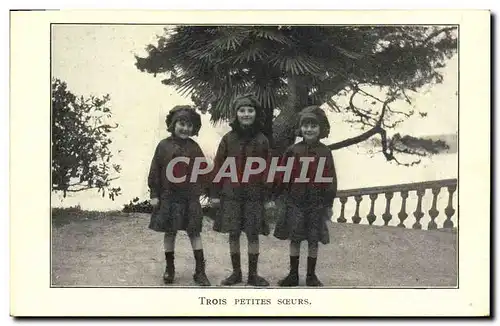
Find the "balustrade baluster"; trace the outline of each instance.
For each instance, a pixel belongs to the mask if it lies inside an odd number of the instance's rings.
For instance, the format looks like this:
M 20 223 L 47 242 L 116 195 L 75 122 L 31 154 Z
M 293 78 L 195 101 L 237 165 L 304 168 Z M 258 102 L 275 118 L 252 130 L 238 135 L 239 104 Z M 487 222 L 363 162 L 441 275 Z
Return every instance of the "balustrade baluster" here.
M 353 223 L 355 224 L 359 224 L 361 220 L 359 213 L 360 202 L 362 201 L 362 196 L 360 195 L 354 197 L 356 202 L 356 208 L 354 216 L 352 218 Z
M 382 217 L 384 221 L 384 225 L 387 226 L 389 222 L 392 218 L 392 216 L 390 212 L 390 204 L 391 200 L 393 197 L 393 192 L 387 192 L 386 194 L 385 192 L 386 202 L 386 210 Z
M 347 221 L 344 216 L 345 209 L 345 205 L 347 201 L 347 197 L 340 197 L 339 199 L 341 203 L 341 210 L 339 218 L 338 217 L 337 222 L 342 223 L 348 222 Z
M 429 210 L 429 214 L 431 218 L 430 222 L 428 224 L 428 230 L 432 230 L 437 229 L 437 225 L 435 221 L 435 220 L 439 214 L 439 212 L 437 209 L 437 203 L 438 195 L 441 189 L 442 188 L 438 187 L 436 188 L 432 188 L 433 200 L 432 204 L 432 208 Z
M 417 206 L 415 211 L 413 214 L 416 220 L 416 221 L 413 225 L 413 229 L 422 229 L 422 225 L 420 224 L 420 220 L 423 218 L 424 214 L 422 210 L 422 199 L 425 194 L 426 189 L 422 188 L 416 191 L 418 198 Z
M 399 220 L 400 218 L 400 223 L 396 226 L 400 227 L 405 228 L 404 222 L 408 215 L 406 212 L 406 201 L 408 197 L 408 191 L 401 191 L 400 196 L 401 194 L 402 200 L 401 210 L 398 214 Z
M 448 200 L 448 205 L 445 209 L 445 213 L 447 217 L 443 224 L 444 229 L 445 228 L 453 228 L 453 223 L 451 219 L 455 212 L 455 210 L 453 207 L 453 195 L 457 188 L 457 187 L 458 186 L 454 185 L 452 186 L 448 186 L 449 199 Z
M 376 215 L 374 214 L 375 200 L 377 199 L 378 195 L 379 194 L 370 194 L 369 197 L 371 200 L 370 212 L 369 213 L 367 216 L 367 220 L 371 226 L 376 219 Z

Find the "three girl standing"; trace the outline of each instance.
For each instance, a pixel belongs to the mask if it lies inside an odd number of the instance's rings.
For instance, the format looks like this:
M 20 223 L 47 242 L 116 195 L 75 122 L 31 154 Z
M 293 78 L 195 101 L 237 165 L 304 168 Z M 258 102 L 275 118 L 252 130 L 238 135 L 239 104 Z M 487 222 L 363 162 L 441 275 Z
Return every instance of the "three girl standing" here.
M 268 286 L 269 282 L 258 274 L 259 236 L 271 234 L 264 214 L 266 205 L 272 204 L 270 187 L 265 172 L 254 175 L 246 182 L 240 182 L 249 157 L 259 157 L 269 162 L 270 146 L 267 137 L 263 134 L 264 112 L 253 96 L 243 96 L 236 99 L 232 106 L 233 118 L 230 125 L 232 130 L 222 137 L 215 158 L 213 171 L 225 170 L 229 158 L 234 160 L 238 173 L 237 180 L 230 178 L 219 179 L 212 174 L 200 183 L 171 184 L 165 176 L 166 165 L 176 156 L 186 156 L 192 158 L 205 158 L 200 148 L 190 137 L 197 134 L 201 126 L 199 115 L 189 107 L 175 107 L 166 119 L 167 129 L 173 134 L 159 143 L 152 162 L 149 177 L 149 185 L 154 209 L 149 227 L 156 231 L 165 233 L 164 240 L 166 267 L 164 279 L 167 284 L 174 281 L 174 253 L 175 235 L 178 230 L 185 230 L 190 238 L 196 263 L 194 279 L 197 284 L 205 286 L 211 285 L 205 273 L 205 264 L 200 234 L 203 217 L 199 198 L 204 188 L 208 190 L 212 203 L 220 203 L 219 213 L 215 219 L 213 229 L 217 232 L 229 234 L 229 250 L 233 272 L 221 284 L 231 286 L 242 282 L 240 239 L 242 231 L 246 235 L 248 242 L 248 270 L 247 285 L 258 286 Z M 315 273 L 318 247 L 318 242 L 329 243 L 326 221 L 329 217 L 336 191 L 336 175 L 330 150 L 318 140 L 329 134 L 329 125 L 323 111 L 317 107 L 309 107 L 302 112 L 299 131 L 304 140 L 288 148 L 284 157 L 309 155 L 326 158 L 326 174 L 333 178 L 333 182 L 325 185 L 307 184 L 281 183 L 273 190 L 285 198 L 286 210 L 277 223 L 274 234 L 278 239 L 290 240 L 290 274 L 279 282 L 280 286 L 298 286 L 298 266 L 301 241 L 308 241 L 309 249 L 306 285 L 311 286 L 322 286 Z M 193 168 L 191 163 L 182 173 L 189 176 Z

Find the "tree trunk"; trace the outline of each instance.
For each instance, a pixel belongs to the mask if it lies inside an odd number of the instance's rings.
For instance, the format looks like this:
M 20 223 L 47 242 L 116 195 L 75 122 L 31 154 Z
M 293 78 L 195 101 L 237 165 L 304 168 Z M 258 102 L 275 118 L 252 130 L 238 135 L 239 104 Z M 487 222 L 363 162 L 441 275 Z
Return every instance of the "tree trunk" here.
M 272 108 L 263 108 L 266 116 L 265 119 L 264 124 L 264 128 L 263 132 L 264 134 L 268 139 L 272 147 L 274 143 L 273 132 L 273 117 L 274 109 Z
M 289 91 L 289 95 L 288 102 L 274 121 L 273 126 L 273 155 L 280 155 L 291 145 L 295 142 L 298 115 L 297 113 L 309 104 L 308 88 L 306 83 L 301 76 L 295 76 L 289 75 L 287 79 Z

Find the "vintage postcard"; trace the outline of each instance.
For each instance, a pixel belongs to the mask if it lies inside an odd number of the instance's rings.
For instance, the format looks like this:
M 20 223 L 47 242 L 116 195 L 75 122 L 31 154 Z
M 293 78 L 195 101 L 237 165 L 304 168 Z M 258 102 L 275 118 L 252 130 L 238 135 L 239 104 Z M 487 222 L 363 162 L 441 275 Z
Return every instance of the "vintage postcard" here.
M 11 12 L 11 316 L 490 316 L 490 15 L 489 11 L 210 11 L 15 11 Z

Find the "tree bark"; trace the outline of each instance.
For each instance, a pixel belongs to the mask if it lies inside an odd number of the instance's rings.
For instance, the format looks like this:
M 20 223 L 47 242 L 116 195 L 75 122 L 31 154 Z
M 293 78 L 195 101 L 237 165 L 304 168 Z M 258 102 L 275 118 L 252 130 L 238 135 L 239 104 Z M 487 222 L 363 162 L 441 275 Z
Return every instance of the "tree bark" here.
M 288 147 L 294 143 L 296 136 L 297 121 L 298 117 L 298 112 L 309 104 L 309 100 L 307 83 L 303 81 L 303 76 L 288 75 L 287 79 L 289 94 L 288 102 L 274 121 L 273 126 L 273 155 L 281 155 Z
M 264 130 L 263 132 L 268 139 L 271 145 L 274 144 L 273 129 L 273 117 L 274 109 L 272 108 L 263 108 L 266 116 L 265 118 L 264 125 Z

